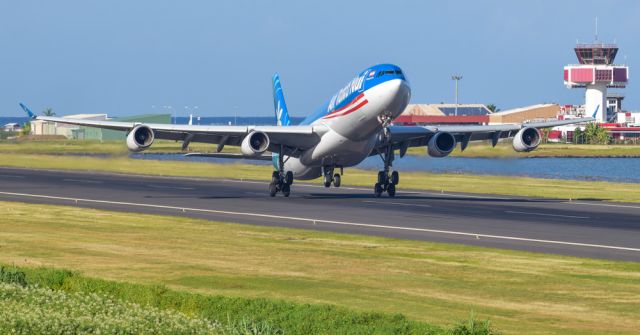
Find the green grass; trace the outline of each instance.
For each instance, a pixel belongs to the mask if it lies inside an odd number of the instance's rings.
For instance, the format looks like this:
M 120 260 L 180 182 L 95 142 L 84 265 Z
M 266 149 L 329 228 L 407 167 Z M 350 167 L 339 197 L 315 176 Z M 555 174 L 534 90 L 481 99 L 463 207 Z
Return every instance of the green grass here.
M 490 319 L 494 328 L 513 334 L 635 334 L 640 327 L 640 264 L 568 257 L 453 245 L 351 235 L 222 223 L 193 219 L 83 209 L 74 207 L 35 205 L 0 201 L 0 262 L 25 267 L 44 266 L 76 270 L 88 277 L 145 285 L 162 285 L 171 290 L 261 301 L 285 300 L 292 304 L 332 305 L 359 313 L 404 314 L 408 320 L 447 327 L 473 313 L 480 319 Z
M 565 199 L 590 199 L 629 202 L 640 202 L 640 188 L 635 184 L 587 181 L 575 181 L 505 176 L 496 176 L 410 172 L 403 172 L 401 176 L 400 189 L 406 188 L 439 192 L 466 192 L 473 193 L 541 197 Z M 195 162 L 163 161 L 132 159 L 124 156 L 110 157 L 70 156 L 4 153 L 0 155 L 0 166 L 51 169 L 109 172 L 168 176 L 259 180 L 266 181 L 271 179 L 272 167 L 244 164 L 218 164 Z M 357 169 L 346 169 L 342 179 L 343 185 L 371 187 L 376 178 L 376 172 Z M 321 183 L 318 178 L 312 183 Z

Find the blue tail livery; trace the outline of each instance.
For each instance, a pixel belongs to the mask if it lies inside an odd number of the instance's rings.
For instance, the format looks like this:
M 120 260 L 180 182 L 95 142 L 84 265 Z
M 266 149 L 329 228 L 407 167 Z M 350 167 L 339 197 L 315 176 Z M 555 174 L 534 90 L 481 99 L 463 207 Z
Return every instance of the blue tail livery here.
M 19 103 L 20 107 L 26 112 L 31 119 L 35 119 L 36 117 L 36 116 L 27 106 L 22 103 Z
M 288 126 L 291 124 L 281 85 L 279 76 L 276 72 L 273 77 L 273 91 L 274 107 L 277 125 L 282 126 Z

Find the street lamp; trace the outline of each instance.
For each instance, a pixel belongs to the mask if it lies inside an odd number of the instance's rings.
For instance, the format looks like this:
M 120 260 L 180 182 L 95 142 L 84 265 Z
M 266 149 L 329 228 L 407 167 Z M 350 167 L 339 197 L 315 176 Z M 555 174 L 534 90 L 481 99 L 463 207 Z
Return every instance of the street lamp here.
M 463 78 L 462 75 L 454 75 L 450 78 L 455 81 L 455 116 L 457 116 L 458 108 L 458 82 Z

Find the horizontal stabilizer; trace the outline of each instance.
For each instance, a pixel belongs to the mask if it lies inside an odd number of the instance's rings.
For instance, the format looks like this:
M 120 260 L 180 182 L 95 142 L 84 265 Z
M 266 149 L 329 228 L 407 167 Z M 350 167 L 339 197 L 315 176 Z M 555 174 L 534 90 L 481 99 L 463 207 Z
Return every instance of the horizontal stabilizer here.
M 271 154 L 267 155 L 251 156 L 246 156 L 242 154 L 234 153 L 188 153 L 184 156 L 195 157 L 207 157 L 218 158 L 239 159 L 254 160 L 269 161 L 273 160 Z

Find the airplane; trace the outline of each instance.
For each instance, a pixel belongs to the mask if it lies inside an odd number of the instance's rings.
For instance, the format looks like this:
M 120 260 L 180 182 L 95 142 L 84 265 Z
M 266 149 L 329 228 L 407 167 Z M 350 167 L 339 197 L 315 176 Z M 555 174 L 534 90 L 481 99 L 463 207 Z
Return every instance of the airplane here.
M 585 118 L 534 123 L 489 125 L 443 125 L 409 126 L 393 125 L 393 121 L 403 112 L 410 100 L 411 90 L 409 83 L 400 67 L 392 64 L 379 64 L 368 68 L 358 74 L 318 109 L 297 125 L 292 126 L 278 73 L 273 76 L 273 100 L 277 125 L 273 126 L 219 126 L 164 124 L 85 120 L 46 116 L 37 116 L 24 105 L 19 104 L 32 119 L 85 126 L 127 131 L 126 144 L 131 152 L 140 152 L 149 148 L 156 139 L 183 141 L 183 151 L 192 141 L 216 144 L 216 153 L 190 153 L 186 156 L 196 156 L 269 160 L 273 162 L 274 169 L 269 187 L 270 197 L 280 193 L 288 198 L 294 180 L 307 180 L 323 177 L 324 187 L 340 187 L 344 168 L 356 166 L 368 157 L 376 155 L 381 157 L 382 165 L 373 188 L 376 198 L 384 193 L 393 198 L 400 180 L 398 171 L 391 169 L 397 152 L 402 159 L 409 147 L 426 147 L 429 155 L 433 157 L 447 157 L 459 143 L 463 151 L 471 141 L 490 141 L 494 147 L 500 139 L 513 137 L 513 149 L 518 152 L 526 152 L 536 149 L 541 141 L 540 129 L 575 123 L 593 121 L 593 118 Z M 225 145 L 240 146 L 241 154 L 221 153 Z

